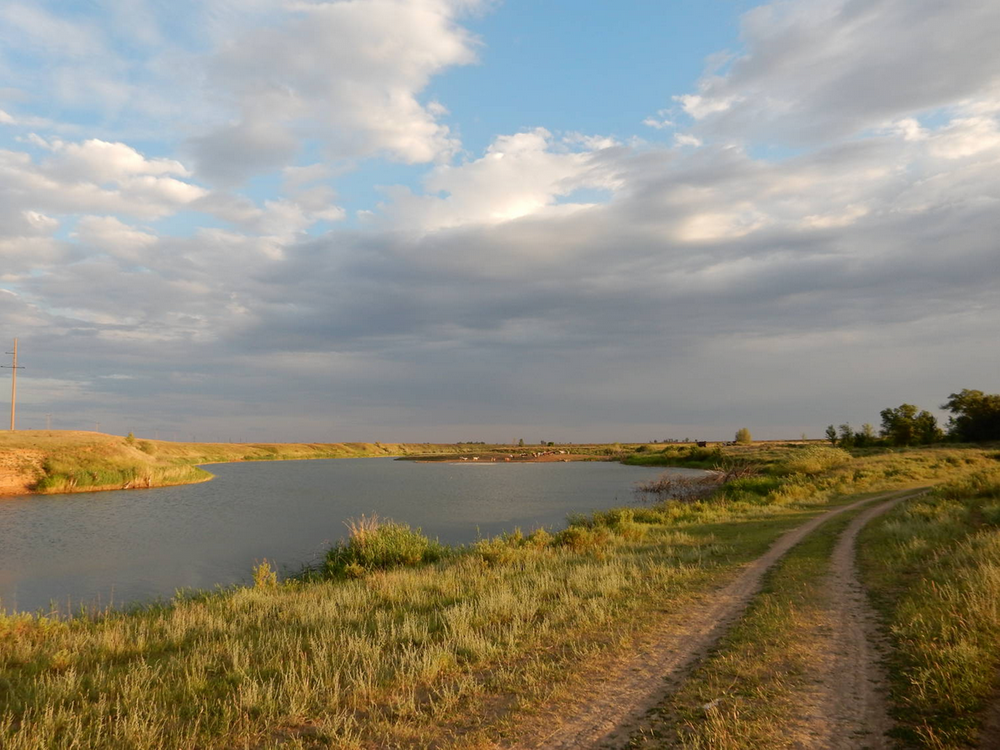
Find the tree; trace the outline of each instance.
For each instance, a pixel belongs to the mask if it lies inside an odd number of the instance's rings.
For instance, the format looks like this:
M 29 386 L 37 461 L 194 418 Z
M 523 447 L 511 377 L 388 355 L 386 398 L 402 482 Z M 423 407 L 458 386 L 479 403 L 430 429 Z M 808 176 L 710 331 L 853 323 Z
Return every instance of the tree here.
M 843 423 L 840 427 L 839 445 L 843 448 L 850 448 L 855 446 L 856 437 L 849 423 Z
M 831 424 L 826 428 L 825 433 L 826 438 L 834 447 L 837 443 L 838 437 L 836 428 Z
M 524 445 L 524 441 L 522 437 L 520 440 L 519 438 L 518 445 L 519 447 L 523 447 Z
M 869 447 L 875 444 L 877 437 L 873 426 L 869 423 L 864 423 L 860 431 L 854 433 L 854 446 L 860 448 Z
M 953 415 L 949 420 L 949 435 L 958 440 L 966 442 L 976 442 L 992 440 L 1000 440 L 1000 394 L 986 394 L 978 390 L 964 389 L 958 393 L 950 394 L 949 401 L 941 406 L 950 411 Z
M 744 427 L 737 430 L 735 434 L 735 442 L 742 444 L 748 444 L 752 443 L 752 437 L 750 432 L 748 428 Z
M 881 434 L 893 444 L 899 446 L 905 446 L 923 443 L 930 443 L 939 440 L 941 436 L 941 432 L 937 425 L 935 417 L 925 410 L 919 410 L 915 405 L 903 403 L 900 407 L 883 409 L 880 413 L 882 421 Z

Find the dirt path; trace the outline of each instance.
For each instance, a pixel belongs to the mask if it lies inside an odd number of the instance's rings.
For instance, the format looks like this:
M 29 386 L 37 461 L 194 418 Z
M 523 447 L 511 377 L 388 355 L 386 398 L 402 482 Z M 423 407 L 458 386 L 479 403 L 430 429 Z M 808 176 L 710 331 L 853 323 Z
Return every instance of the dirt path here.
M 832 554 L 830 571 L 822 587 L 828 596 L 823 628 L 825 635 L 818 644 L 822 651 L 817 661 L 818 679 L 812 690 L 802 696 L 803 712 L 801 727 L 808 738 L 804 746 L 839 749 L 886 748 L 892 746 L 885 735 L 892 726 L 887 709 L 886 697 L 888 689 L 885 676 L 879 664 L 877 648 L 882 642 L 875 615 L 868 603 L 857 573 L 855 558 L 857 536 L 867 524 L 902 501 L 923 493 L 911 492 L 872 507 L 859 514 L 842 533 Z
M 748 565 L 726 586 L 705 596 L 703 600 L 675 616 L 668 618 L 625 659 L 609 663 L 591 680 L 577 690 L 572 704 L 554 707 L 527 724 L 524 733 L 528 738 L 513 746 L 519 750 L 547 750 L 595 748 L 627 742 L 632 732 L 639 728 L 644 714 L 666 696 L 671 676 L 675 678 L 688 666 L 710 649 L 742 613 L 751 598 L 759 590 L 764 573 L 790 549 L 831 517 L 868 503 L 895 498 L 871 510 L 882 512 L 913 492 L 896 492 L 861 500 L 826 512 L 781 536 L 765 554 Z
M 995 698 L 987 710 L 985 716 L 977 747 L 981 750 L 994 750 L 1000 746 L 1000 698 Z

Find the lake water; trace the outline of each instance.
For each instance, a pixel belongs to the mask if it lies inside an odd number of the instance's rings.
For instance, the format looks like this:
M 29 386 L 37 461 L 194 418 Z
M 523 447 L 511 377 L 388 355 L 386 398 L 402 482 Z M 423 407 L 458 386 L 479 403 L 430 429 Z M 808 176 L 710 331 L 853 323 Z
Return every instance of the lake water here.
M 418 463 L 378 458 L 224 464 L 207 467 L 217 477 L 208 483 L 146 490 L 0 498 L 0 610 L 34 611 L 56 605 L 63 612 L 83 605 L 117 605 L 170 597 L 180 588 L 206 588 L 249 581 L 254 563 L 265 558 L 288 572 L 318 559 L 326 548 L 345 534 L 344 520 L 371 513 L 407 523 L 446 543 L 461 544 L 516 528 L 563 527 L 567 514 L 634 503 L 633 484 L 657 477 L 663 470 L 604 462 L 524 464 Z M 677 473 L 701 474 L 695 470 L 671 469 Z

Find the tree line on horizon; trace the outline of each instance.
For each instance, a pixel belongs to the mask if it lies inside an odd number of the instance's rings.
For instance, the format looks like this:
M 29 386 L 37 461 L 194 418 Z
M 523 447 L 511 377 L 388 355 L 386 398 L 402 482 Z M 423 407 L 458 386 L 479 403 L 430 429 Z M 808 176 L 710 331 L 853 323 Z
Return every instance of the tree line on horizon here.
M 905 446 L 930 444 L 947 440 L 954 442 L 983 442 L 1000 440 L 1000 394 L 986 394 L 979 390 L 963 389 L 959 392 L 950 394 L 949 399 L 941 408 L 950 411 L 951 415 L 945 429 L 940 428 L 933 414 L 914 405 L 905 403 L 897 407 L 884 409 L 880 412 L 881 424 L 878 433 L 870 423 L 863 424 L 860 430 L 854 430 L 849 423 L 841 424 L 839 428 L 831 424 L 826 428 L 825 437 L 835 446 L 846 448 L 861 448 L 879 445 Z

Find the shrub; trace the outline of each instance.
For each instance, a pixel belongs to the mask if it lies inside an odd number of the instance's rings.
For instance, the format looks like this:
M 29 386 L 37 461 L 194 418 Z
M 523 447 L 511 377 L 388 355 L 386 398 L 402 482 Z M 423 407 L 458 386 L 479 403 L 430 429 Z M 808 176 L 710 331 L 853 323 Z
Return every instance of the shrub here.
M 554 544 L 568 548 L 575 552 L 582 552 L 590 549 L 603 547 L 610 541 L 611 535 L 607 528 L 598 527 L 593 529 L 582 526 L 572 525 L 557 533 L 554 538 Z
M 512 563 L 522 552 L 519 544 L 501 537 L 489 539 L 482 539 L 476 542 L 474 549 L 477 555 L 488 565 L 500 565 Z
M 381 519 L 374 515 L 348 521 L 349 536 L 346 542 L 339 543 L 327 551 L 325 567 L 327 574 L 356 576 L 363 571 L 415 565 L 440 559 L 444 549 L 441 545 L 430 540 L 418 530 L 413 530 L 408 525 Z
M 269 561 L 265 559 L 253 568 L 253 579 L 255 588 L 273 588 L 277 586 L 277 572 L 270 567 Z
M 553 537 L 545 528 L 538 528 L 529 535 L 526 540 L 529 545 L 538 549 L 541 549 L 550 546 L 553 542 Z

